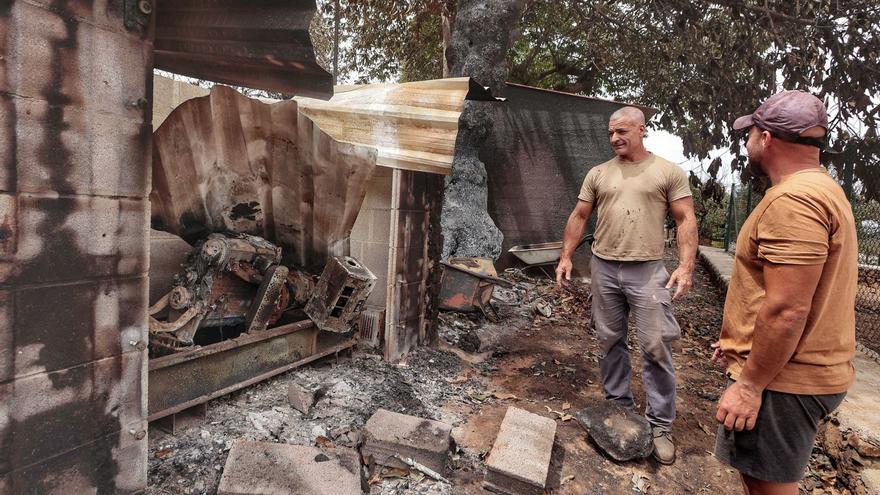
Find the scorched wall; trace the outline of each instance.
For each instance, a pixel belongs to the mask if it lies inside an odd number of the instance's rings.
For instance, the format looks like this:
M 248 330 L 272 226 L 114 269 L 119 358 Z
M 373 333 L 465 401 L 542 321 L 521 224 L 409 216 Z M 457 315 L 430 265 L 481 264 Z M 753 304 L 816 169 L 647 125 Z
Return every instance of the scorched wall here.
M 151 124 L 149 120 L 152 46 L 139 31 L 124 28 L 123 0 L 62 2 L 0 1 L 0 493 L 132 493 L 146 487 L 146 336 L 148 203 Z

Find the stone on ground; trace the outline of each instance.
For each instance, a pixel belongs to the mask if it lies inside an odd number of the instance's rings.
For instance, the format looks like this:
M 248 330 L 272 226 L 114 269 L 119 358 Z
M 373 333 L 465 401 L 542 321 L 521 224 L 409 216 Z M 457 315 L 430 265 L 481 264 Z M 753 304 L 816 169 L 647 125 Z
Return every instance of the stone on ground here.
M 617 461 L 625 461 L 644 458 L 650 455 L 653 449 L 651 430 L 650 425 L 644 417 L 624 407 L 613 401 L 605 400 L 600 400 L 575 414 L 575 419 L 588 431 L 589 435 L 600 448 L 604 452 Z
M 297 383 L 290 383 L 288 389 L 288 400 L 291 406 L 298 411 L 304 414 L 308 414 L 311 408 L 315 403 L 317 399 L 317 391 L 305 387 Z
M 509 407 L 502 422 L 498 435 L 486 463 L 487 469 L 484 484 L 486 489 L 499 493 L 517 495 L 544 495 L 548 475 L 553 445 L 557 426 L 554 420 L 514 407 Z
M 380 408 L 367 422 L 363 431 L 364 444 L 360 450 L 364 459 L 372 458 L 372 463 L 388 467 L 407 468 L 407 465 L 394 457 L 396 453 L 404 458 L 409 458 L 439 473 L 445 470 L 447 456 L 451 446 L 451 425 L 439 422 L 396 413 Z
M 364 493 L 366 485 L 358 454 L 355 450 L 342 448 L 326 449 L 306 446 L 237 440 L 230 450 L 218 488 L 217 495 L 360 495 Z

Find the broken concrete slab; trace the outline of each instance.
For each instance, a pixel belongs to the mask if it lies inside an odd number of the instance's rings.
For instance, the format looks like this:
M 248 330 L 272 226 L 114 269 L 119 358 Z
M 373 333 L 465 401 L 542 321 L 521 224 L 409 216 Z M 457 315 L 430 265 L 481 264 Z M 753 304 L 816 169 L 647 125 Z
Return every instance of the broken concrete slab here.
M 600 400 L 591 405 L 577 412 L 574 417 L 588 432 L 590 436 L 600 448 L 604 452 L 617 461 L 625 461 L 644 458 L 650 455 L 653 449 L 651 426 L 644 417 L 628 409 L 613 401 L 605 400 Z
M 373 463 L 384 466 L 400 468 L 408 468 L 406 464 L 395 458 L 395 454 L 405 458 L 409 458 L 439 473 L 444 473 L 447 458 L 451 445 L 451 434 L 452 426 L 444 423 L 392 412 L 384 409 L 378 409 L 367 422 L 363 432 L 364 443 L 360 451 L 365 459 L 371 458 Z
M 230 450 L 218 488 L 217 495 L 361 495 L 367 490 L 366 480 L 356 451 L 342 448 L 328 449 L 306 446 L 237 440 Z
M 555 420 L 513 407 L 509 407 L 506 413 L 486 464 L 487 468 L 484 484 L 484 488 L 498 493 L 516 495 L 542 495 L 545 491 L 554 440 L 557 426 Z

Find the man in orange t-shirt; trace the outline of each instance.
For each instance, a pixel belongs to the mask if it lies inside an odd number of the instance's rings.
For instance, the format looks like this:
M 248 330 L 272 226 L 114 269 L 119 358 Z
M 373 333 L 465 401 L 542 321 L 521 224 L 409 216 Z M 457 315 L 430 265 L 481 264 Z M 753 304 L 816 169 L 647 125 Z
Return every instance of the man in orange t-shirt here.
M 854 378 L 852 362 L 855 344 L 855 296 L 857 287 L 858 255 L 856 231 L 851 207 L 842 189 L 819 163 L 819 155 L 828 124 L 825 105 L 815 97 L 802 91 L 785 91 L 772 96 L 752 114 L 736 120 L 734 130 L 748 129 L 746 148 L 753 171 L 767 175 L 773 184 L 743 225 L 737 240 L 735 263 L 725 303 L 721 335 L 713 360 L 726 366 L 731 383 L 721 397 L 716 416 L 720 425 L 715 448 L 715 457 L 740 471 L 747 495 L 780 494 L 796 495 L 812 450 L 820 420 L 839 406 Z

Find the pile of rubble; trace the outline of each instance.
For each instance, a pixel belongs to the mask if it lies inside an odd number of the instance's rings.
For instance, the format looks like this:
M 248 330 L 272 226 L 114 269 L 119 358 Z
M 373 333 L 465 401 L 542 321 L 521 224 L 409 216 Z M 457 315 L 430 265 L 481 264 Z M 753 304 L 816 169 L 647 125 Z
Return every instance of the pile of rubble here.
M 503 274 L 512 287 L 495 287 L 492 302 L 500 317 L 490 322 L 482 313 L 441 313 L 438 321 L 441 349 L 416 348 L 403 363 L 391 364 L 366 350 L 307 366 L 211 402 L 204 422 L 173 437 L 151 430 L 150 494 L 237 493 L 236 479 L 252 488 L 257 483 L 289 483 L 290 477 L 276 478 L 277 473 L 299 473 L 298 483 L 335 479 L 334 494 L 349 486 L 352 493 L 445 495 L 482 492 L 483 487 L 510 493 L 581 493 L 592 485 L 608 493 L 667 493 L 671 486 L 703 487 L 724 495 L 737 491 L 734 472 L 718 465 L 709 452 L 715 433 L 710 412 L 725 380 L 722 374 L 706 370 L 709 346 L 720 324 L 721 302 L 704 273 L 697 273 L 697 290 L 675 307 L 685 335 L 677 353 L 677 368 L 682 374 L 680 436 L 683 448 L 681 464 L 653 472 L 641 449 L 634 447 L 626 465 L 606 461 L 614 455 L 598 431 L 589 431 L 590 444 L 578 423 L 591 427 L 581 409 L 602 398 L 596 375 L 598 357 L 595 339 L 589 332 L 589 293 L 586 285 L 560 289 L 550 280 L 530 278 L 515 270 Z M 849 433 L 831 429 L 827 423 L 802 486 L 802 494 L 870 494 L 858 471 L 875 463 L 876 446 L 865 444 Z M 559 339 L 568 339 L 568 353 L 559 353 Z M 322 493 L 313 484 L 302 493 Z M 289 486 L 279 492 L 298 493 Z
M 460 357 L 461 353 L 504 353 L 502 338 L 512 325 L 525 327 L 552 324 L 569 313 L 583 310 L 571 302 L 589 297 L 578 292 L 564 293 L 554 286 L 514 273 L 507 274 L 514 283 L 510 289 L 498 288 L 493 301 L 502 317 L 498 322 L 487 321 L 479 314 L 443 313 L 438 328 L 455 353 L 418 347 L 402 364 L 390 365 L 377 355 L 359 351 L 331 362 L 299 369 L 212 402 L 205 419 L 198 427 L 186 429 L 172 437 L 154 428 L 151 435 L 150 483 L 152 493 L 243 493 L 248 482 L 279 487 L 294 480 L 347 479 L 341 486 L 369 488 L 371 494 L 420 493 L 440 495 L 455 493 L 446 473 L 456 472 L 479 478 L 487 475 L 487 485 L 503 490 L 504 484 L 522 485 L 522 449 L 537 448 L 529 442 L 512 441 L 523 436 L 516 432 L 530 430 L 536 425 L 555 431 L 555 421 L 511 407 L 511 419 L 504 422 L 494 453 L 461 450 L 453 440 L 454 430 L 483 405 L 495 401 L 481 373 L 492 370 L 491 360 L 469 366 Z M 547 460 L 527 469 L 535 493 L 543 493 L 553 440 L 553 433 L 532 438 L 541 446 L 527 457 Z M 352 458 L 362 461 L 365 469 L 352 469 Z M 319 489 L 309 484 L 306 493 L 322 493 Z M 270 465 L 287 476 L 272 475 Z M 312 459 L 298 464 L 290 459 Z
M 459 377 L 462 367 L 461 361 L 452 354 L 419 347 L 404 364 L 394 366 L 382 361 L 379 355 L 359 353 L 320 365 L 302 368 L 214 401 L 210 405 L 207 416 L 200 427 L 186 429 L 175 436 L 165 435 L 155 429 L 151 432 L 150 484 L 152 493 L 212 493 L 217 487 L 229 451 L 237 440 L 335 448 L 356 448 L 362 439 L 361 433 L 369 418 L 379 409 L 455 424 L 461 423 L 464 416 L 441 408 L 450 399 L 467 403 L 474 390 L 483 386 L 467 377 Z M 420 479 L 417 474 L 415 478 L 379 479 L 374 481 L 373 493 L 394 493 L 397 486 L 443 484 Z M 452 493 L 441 486 L 436 486 L 423 493 Z M 311 392 L 313 399 L 303 399 L 302 391 Z M 462 455 L 452 458 L 461 465 Z

